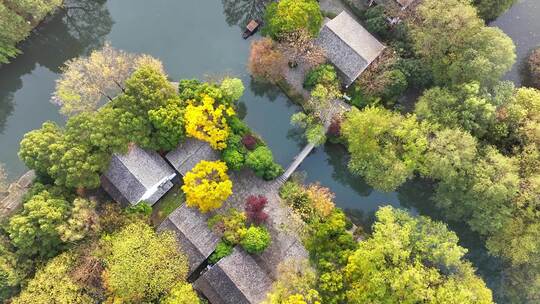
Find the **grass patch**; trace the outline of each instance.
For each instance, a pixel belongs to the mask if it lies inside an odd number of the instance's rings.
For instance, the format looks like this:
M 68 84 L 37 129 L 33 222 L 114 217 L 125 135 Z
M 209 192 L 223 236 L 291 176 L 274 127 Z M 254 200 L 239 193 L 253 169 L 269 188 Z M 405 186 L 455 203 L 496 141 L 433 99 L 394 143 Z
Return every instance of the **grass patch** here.
M 174 185 L 174 187 L 154 205 L 152 216 L 152 221 L 155 225 L 159 225 L 166 217 L 185 202 L 185 195 L 181 189 L 179 185 Z

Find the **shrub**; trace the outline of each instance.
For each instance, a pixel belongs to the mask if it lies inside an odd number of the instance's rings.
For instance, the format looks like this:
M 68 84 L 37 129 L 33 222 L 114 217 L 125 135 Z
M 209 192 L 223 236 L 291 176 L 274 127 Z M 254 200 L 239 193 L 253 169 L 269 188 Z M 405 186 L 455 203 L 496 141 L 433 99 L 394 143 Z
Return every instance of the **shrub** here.
M 228 124 L 232 132 L 233 133 L 240 136 L 241 137 L 250 132 L 250 130 L 247 124 L 239 118 L 236 116 L 232 116 L 234 117 L 229 118 Z
M 252 226 L 248 228 L 241 242 L 242 247 L 249 253 L 257 254 L 263 252 L 269 245 L 271 241 L 271 237 L 268 231 L 265 227 L 259 226 Z
M 246 134 L 242 139 L 242 143 L 245 147 L 247 149 L 251 151 L 253 151 L 256 147 L 258 142 L 256 137 L 250 134 Z
M 269 215 L 263 211 L 268 202 L 267 198 L 261 195 L 256 196 L 252 195 L 247 198 L 245 210 L 248 220 L 254 224 L 259 225 L 266 221 Z
M 266 180 L 270 180 L 278 176 L 283 169 L 278 165 L 274 163 L 273 157 L 272 153 L 268 147 L 264 146 L 259 146 L 253 151 L 249 153 L 246 159 L 246 165 L 254 171 L 256 175 L 265 179 Z
M 381 93 L 381 97 L 387 100 L 392 100 L 398 97 L 404 93 L 408 85 L 406 77 L 401 70 L 397 69 L 384 72 L 382 76 L 385 81 L 384 88 Z
M 227 215 L 217 215 L 209 219 L 208 224 L 211 229 L 218 233 L 222 234 L 223 240 L 232 245 L 238 244 L 241 240 L 245 234 L 246 230 L 246 216 L 244 212 L 240 212 L 234 208 L 230 208 Z
M 276 163 L 272 163 L 266 170 L 263 176 L 263 179 L 267 180 L 267 181 L 276 179 L 278 177 L 285 172 L 282 166 Z
M 149 217 L 152 213 L 152 207 L 147 203 L 143 201 L 142 201 L 137 204 L 133 206 L 130 206 L 125 209 L 126 214 L 136 215 L 140 215 L 144 217 Z
M 223 159 L 223 160 L 227 165 L 227 167 L 233 170 L 239 170 L 243 168 L 245 159 L 243 154 L 234 148 L 229 148 L 228 146 L 228 148 L 224 150 L 222 155 Z
M 210 256 L 208 260 L 209 265 L 210 264 L 215 264 L 220 260 L 225 257 L 231 254 L 233 250 L 233 246 L 223 241 L 219 241 L 217 245 L 215 250 Z
M 335 69 L 332 65 L 328 64 L 323 64 L 309 71 L 306 76 L 303 84 L 304 88 L 311 90 L 318 84 L 321 84 L 325 86 L 334 86 L 339 85 L 339 81 Z

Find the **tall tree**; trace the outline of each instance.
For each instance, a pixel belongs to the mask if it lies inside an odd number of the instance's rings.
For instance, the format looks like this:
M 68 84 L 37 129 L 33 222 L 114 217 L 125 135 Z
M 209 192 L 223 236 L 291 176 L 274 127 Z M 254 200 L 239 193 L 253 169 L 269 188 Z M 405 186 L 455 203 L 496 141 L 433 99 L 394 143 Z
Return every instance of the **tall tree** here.
M 89 234 L 97 231 L 99 227 L 93 204 L 87 200 L 79 199 L 75 200 L 74 205 L 67 201 L 64 197 L 54 194 L 48 190 L 44 190 L 31 197 L 28 201 L 23 204 L 22 212 L 10 218 L 7 228 L 8 233 L 12 243 L 16 248 L 18 253 L 24 256 L 31 257 L 35 256 L 46 257 L 50 257 L 56 254 L 64 247 L 67 242 L 73 242 L 81 240 Z
M 515 47 L 511 39 L 498 29 L 486 27 L 483 22 L 477 15 L 476 10 L 468 1 L 456 0 L 441 1 L 437 0 L 426 0 L 418 7 L 419 21 L 412 24 L 412 35 L 416 51 L 421 56 L 425 58 L 433 70 L 435 79 L 438 84 L 459 83 L 477 81 L 484 85 L 491 85 L 500 78 L 503 74 L 509 70 L 515 61 Z
M 282 53 L 271 39 L 267 38 L 263 38 L 252 42 L 248 64 L 248 68 L 251 74 L 255 79 L 265 81 L 272 83 L 276 83 L 283 79 L 285 73 L 287 68 L 287 61 Z
M 345 272 L 346 280 L 350 287 L 347 293 L 348 303 L 453 303 L 492 303 L 492 294 L 483 281 L 475 275 L 473 266 L 463 258 L 467 250 L 459 246 L 457 236 L 442 223 L 434 222 L 426 217 L 411 217 L 407 212 L 383 206 L 376 214 L 377 220 L 373 227 L 372 237 L 360 243 L 358 249 L 349 259 Z
M 60 112 L 65 115 L 70 116 L 82 112 L 95 110 L 102 102 L 111 100 L 120 92 L 124 90 L 124 84 L 130 75 L 141 66 L 150 65 L 163 72 L 163 67 L 158 60 L 146 55 L 134 55 L 114 48 L 107 43 L 101 50 L 97 50 L 91 53 L 89 57 L 81 57 L 68 61 L 63 69 L 63 73 L 56 83 L 56 88 L 51 101 L 61 106 Z
M 139 303 L 156 301 L 179 282 L 185 282 L 188 268 L 186 255 L 179 251 L 177 242 L 173 234 L 169 233 L 156 234 L 153 228 L 142 222 L 138 221 L 127 226 L 118 232 L 109 236 L 104 239 L 105 269 L 103 275 L 103 279 L 110 296 L 111 301 Z
M 414 115 L 404 116 L 382 108 L 374 107 L 369 107 L 361 110 L 354 109 L 348 113 L 342 128 L 343 134 L 347 140 L 351 157 L 348 168 L 354 173 L 363 176 L 371 186 L 384 191 L 392 191 L 412 176 L 415 171 L 421 168 L 423 160 L 423 155 L 427 147 L 427 139 L 428 125 L 424 123 L 419 123 Z
M 198 207 L 201 212 L 207 212 L 219 208 L 223 203 L 232 193 L 232 183 L 227 174 L 227 167 L 225 163 L 220 161 L 211 162 L 203 160 L 196 165 L 192 170 L 185 175 L 182 189 L 186 194 L 186 202 L 189 207 Z
M 34 130 L 24 135 L 24 136 L 20 144 L 20 148 L 18 154 L 19 158 L 23 161 L 28 168 L 33 169 L 42 174 L 47 174 L 48 171 L 52 164 L 50 160 L 51 146 L 52 145 L 60 141 L 63 136 L 63 131 L 53 122 L 48 121 L 48 122 L 43 123 L 41 129 Z
M 38 304 L 61 303 L 84 304 L 95 302 L 88 294 L 86 294 L 83 287 L 78 285 L 70 276 L 70 272 L 75 262 L 76 256 L 70 253 L 63 253 L 50 261 L 41 269 L 37 271 L 36 275 L 28 283 L 26 287 L 22 290 L 21 294 L 13 299 L 11 303 L 16 304 Z

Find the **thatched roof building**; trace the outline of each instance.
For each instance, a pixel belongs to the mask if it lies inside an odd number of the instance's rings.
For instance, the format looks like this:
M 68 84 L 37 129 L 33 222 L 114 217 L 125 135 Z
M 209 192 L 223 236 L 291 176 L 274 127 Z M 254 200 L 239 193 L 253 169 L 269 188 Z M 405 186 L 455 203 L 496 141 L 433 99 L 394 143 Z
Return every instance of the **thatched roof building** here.
M 101 178 L 102 186 L 111 196 L 115 201 L 128 205 L 135 205 L 140 202 L 144 201 L 151 205 L 158 201 L 173 185 L 171 181 L 176 175 L 174 171 L 163 159 L 160 155 L 155 152 L 142 149 L 132 144 L 126 154 L 113 154 L 108 170 Z
M 321 30 L 316 42 L 320 46 L 325 50 L 328 60 L 336 66 L 344 80 L 346 86 L 352 84 L 360 75 L 381 53 L 385 47 L 359 23 L 351 16 L 344 11 L 333 19 L 328 21 Z
M 212 149 L 208 143 L 194 138 L 188 138 L 177 147 L 177 148 L 166 155 L 167 160 L 171 163 L 180 174 L 184 175 L 188 172 L 198 163 L 202 160 L 214 161 L 220 159 L 219 152 Z
M 217 235 L 208 228 L 207 221 L 207 217 L 194 208 L 190 208 L 183 204 L 168 216 L 158 227 L 158 231 L 168 230 L 173 231 L 181 247 L 182 251 L 186 253 L 190 269 L 189 274 L 196 270 L 212 253 L 220 239 Z
M 232 254 L 222 259 L 194 282 L 194 287 L 205 295 L 212 304 L 257 304 L 262 302 L 271 288 L 272 281 L 263 270 L 257 264 L 251 256 L 243 250 L 236 247 Z

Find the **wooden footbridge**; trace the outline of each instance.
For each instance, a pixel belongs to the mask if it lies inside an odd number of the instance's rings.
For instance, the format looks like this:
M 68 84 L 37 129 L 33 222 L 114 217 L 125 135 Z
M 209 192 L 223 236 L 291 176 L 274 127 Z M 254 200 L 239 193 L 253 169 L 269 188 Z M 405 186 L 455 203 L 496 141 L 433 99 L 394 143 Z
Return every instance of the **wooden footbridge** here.
M 291 176 L 315 147 L 315 144 L 308 143 L 293 160 L 293 161 L 281 176 L 276 179 L 276 182 L 280 185 L 284 184 Z M 331 123 L 332 117 L 337 114 L 342 114 L 350 110 L 351 106 L 340 99 L 332 101 L 332 105 L 328 111 L 325 116 L 324 121 L 325 130 L 327 130 Z

